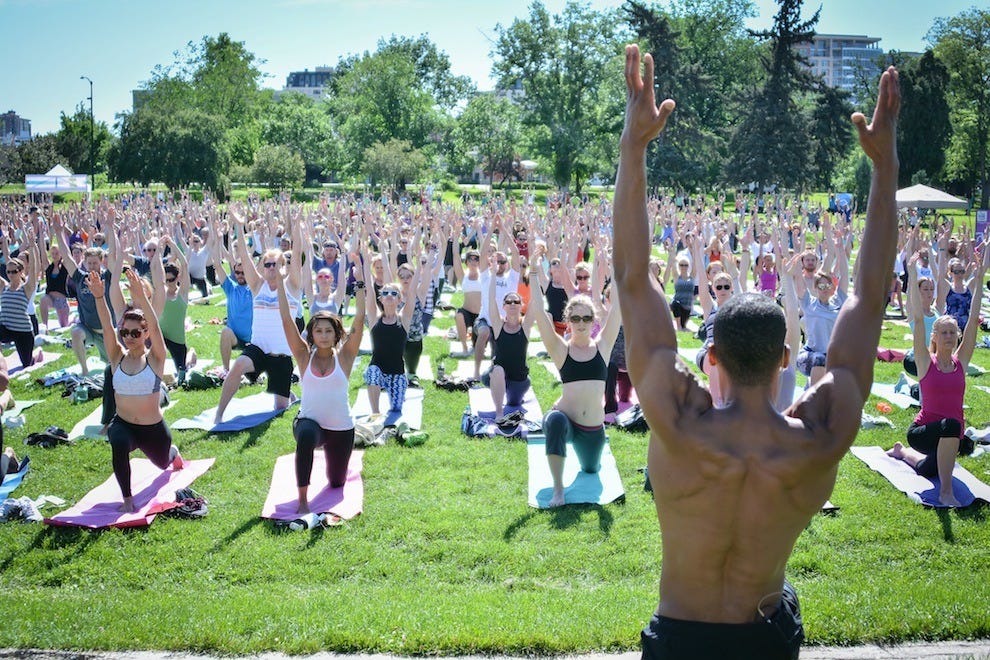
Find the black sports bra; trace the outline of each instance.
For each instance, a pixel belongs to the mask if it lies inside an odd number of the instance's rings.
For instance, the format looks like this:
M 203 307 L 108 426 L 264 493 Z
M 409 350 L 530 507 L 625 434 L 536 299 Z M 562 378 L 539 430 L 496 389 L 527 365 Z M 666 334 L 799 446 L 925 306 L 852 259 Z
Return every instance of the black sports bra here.
M 578 361 L 572 358 L 568 349 L 567 357 L 559 371 L 562 383 L 568 383 L 578 381 L 598 380 L 604 382 L 607 378 L 607 366 L 601 354 L 600 350 L 596 350 L 595 356 L 591 359 L 586 361 Z

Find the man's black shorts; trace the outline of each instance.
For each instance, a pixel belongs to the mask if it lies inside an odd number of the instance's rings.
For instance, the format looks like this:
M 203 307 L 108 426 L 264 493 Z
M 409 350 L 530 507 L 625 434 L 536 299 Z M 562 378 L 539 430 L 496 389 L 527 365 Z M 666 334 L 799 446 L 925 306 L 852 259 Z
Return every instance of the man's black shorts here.
M 246 376 L 253 382 L 261 372 L 267 373 L 268 377 L 266 392 L 286 397 L 290 396 L 291 377 L 293 366 L 292 359 L 289 355 L 266 354 L 257 346 L 249 343 L 241 354 L 251 359 L 254 366 L 254 371 Z

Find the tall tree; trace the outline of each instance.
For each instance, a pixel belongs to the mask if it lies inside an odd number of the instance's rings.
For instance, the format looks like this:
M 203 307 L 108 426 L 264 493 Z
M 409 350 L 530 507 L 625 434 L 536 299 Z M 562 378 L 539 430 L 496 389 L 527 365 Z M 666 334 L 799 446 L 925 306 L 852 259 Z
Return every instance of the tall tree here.
M 795 50 L 796 44 L 811 41 L 819 17 L 820 9 L 807 21 L 801 20 L 802 0 L 778 0 L 779 8 L 770 31 L 750 31 L 755 38 L 768 41 L 769 53 L 760 56 L 767 76 L 763 84 L 745 100 L 740 111 L 740 118 L 730 141 L 730 156 L 725 168 L 725 177 L 731 184 L 754 182 L 760 187 L 775 183 L 790 188 L 800 187 L 812 179 L 812 170 L 810 165 L 813 142 L 809 122 L 798 103 L 799 96 L 812 91 L 816 85 L 808 61 Z
M 956 171 L 971 170 L 972 176 L 967 182 L 971 194 L 980 188 L 980 208 L 990 208 L 990 181 L 988 177 L 988 149 L 990 145 L 990 10 L 975 7 L 950 18 L 938 18 L 927 36 L 937 58 L 945 64 L 949 74 L 949 99 L 954 125 L 968 123 L 971 130 L 955 130 L 952 142 L 969 137 L 975 140 L 975 150 L 956 144 L 949 154 L 965 157 L 968 153 L 976 157 L 972 162 L 953 164 Z
M 602 93 L 602 84 L 608 75 L 618 75 L 617 60 L 616 17 L 610 12 L 595 12 L 573 0 L 569 0 L 561 14 L 551 16 L 542 3 L 537 0 L 531 4 L 529 18 L 515 20 L 509 27 L 497 26 L 498 38 L 495 46 L 493 71 L 499 76 L 501 88 L 509 88 L 521 80 L 524 94 L 520 102 L 524 110 L 523 120 L 531 129 L 532 138 L 540 156 L 551 163 L 554 181 L 561 187 L 579 189 L 586 177 L 605 165 L 594 160 L 594 153 L 602 153 L 592 145 L 604 139 L 614 140 L 613 125 L 602 126 L 597 108 L 604 103 L 615 103 L 616 99 Z
M 916 174 L 923 171 L 930 178 L 940 177 L 945 161 L 945 152 L 952 134 L 949 107 L 946 92 L 949 82 L 949 75 L 944 65 L 936 58 L 931 50 L 927 50 L 922 56 L 908 60 L 900 72 L 902 107 L 898 122 L 898 155 L 900 163 L 899 186 L 910 186 Z
M 504 175 L 507 168 L 511 171 L 511 166 L 520 145 L 521 135 L 520 114 L 518 108 L 506 98 L 497 96 L 493 93 L 480 93 L 471 98 L 457 121 L 458 138 L 462 144 L 462 151 L 467 152 L 476 150 L 481 161 L 482 167 L 489 178 L 489 183 L 493 185 L 495 172 L 499 171 Z
M 92 146 L 95 171 L 103 171 L 106 167 L 106 154 L 113 137 L 105 122 L 95 122 L 92 126 L 89 112 L 80 104 L 73 115 L 61 114 L 60 127 L 56 134 L 58 151 L 64 156 L 68 168 L 77 173 L 90 173 L 91 127 L 93 135 Z
M 297 93 L 286 93 L 269 105 L 261 119 L 260 137 L 266 144 L 287 146 L 302 157 L 305 164 L 306 179 L 311 180 L 320 177 L 325 170 L 332 170 L 339 166 L 340 159 L 328 105 L 324 102 L 319 102 L 306 95 Z

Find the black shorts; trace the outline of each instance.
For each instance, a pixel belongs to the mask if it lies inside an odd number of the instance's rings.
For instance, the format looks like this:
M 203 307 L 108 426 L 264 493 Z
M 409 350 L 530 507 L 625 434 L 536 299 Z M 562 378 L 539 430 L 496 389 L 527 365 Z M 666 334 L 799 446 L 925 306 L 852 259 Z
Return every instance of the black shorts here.
M 728 624 L 685 621 L 654 615 L 648 627 L 641 632 L 642 660 L 690 659 L 695 660 L 722 660 L 726 658 L 737 660 L 797 660 L 804 635 L 803 627 L 797 595 L 792 586 L 785 581 L 780 604 L 776 612 L 764 621 L 746 624 Z
M 247 375 L 253 383 L 261 372 L 265 372 L 268 376 L 266 392 L 285 397 L 289 397 L 293 365 L 291 355 L 266 354 L 257 346 L 249 343 L 241 354 L 251 359 L 255 370 Z

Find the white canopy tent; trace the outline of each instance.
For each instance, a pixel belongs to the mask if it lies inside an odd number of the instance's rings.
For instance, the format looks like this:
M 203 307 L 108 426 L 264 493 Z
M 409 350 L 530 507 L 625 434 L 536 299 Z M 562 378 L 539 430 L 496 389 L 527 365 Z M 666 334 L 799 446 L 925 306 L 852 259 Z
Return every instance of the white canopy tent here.
M 897 208 L 919 208 L 932 209 L 959 208 L 964 209 L 968 208 L 968 201 L 928 186 L 918 184 L 896 192 Z
M 43 175 L 25 175 L 25 187 L 27 193 L 53 193 L 92 192 L 87 176 L 83 174 L 79 175 L 73 174 L 61 165 L 57 165 Z

